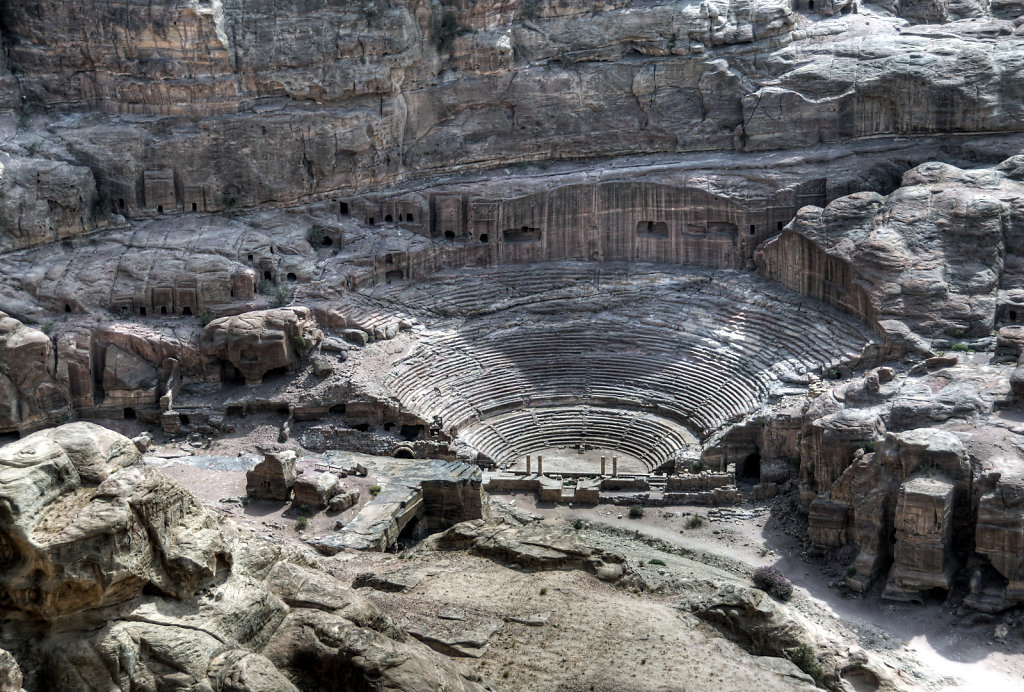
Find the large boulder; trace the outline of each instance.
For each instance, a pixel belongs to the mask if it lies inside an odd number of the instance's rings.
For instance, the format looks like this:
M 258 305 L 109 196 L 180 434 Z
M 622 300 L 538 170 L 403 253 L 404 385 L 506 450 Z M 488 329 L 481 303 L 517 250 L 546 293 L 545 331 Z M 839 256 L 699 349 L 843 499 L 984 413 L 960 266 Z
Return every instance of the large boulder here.
M 204 353 L 230 363 L 250 385 L 258 384 L 266 373 L 277 368 L 293 369 L 299 358 L 308 354 L 324 337 L 310 309 L 305 307 L 283 308 L 250 312 L 239 315 L 212 320 L 205 328 L 200 339 L 200 347 Z
M 0 433 L 16 431 L 29 431 L 70 417 L 70 400 L 67 387 L 58 380 L 54 347 L 48 336 L 39 330 L 31 328 L 0 311 Z
M 213 578 L 221 566 L 229 564 L 231 556 L 216 527 L 216 519 L 179 485 L 156 470 L 141 465 L 141 456 L 131 440 L 93 424 L 77 423 L 36 433 L 0 449 L 0 538 L 4 567 L 0 574 L 0 600 L 38 619 L 53 620 L 79 611 L 117 604 L 139 596 L 149 587 L 181 599 L 193 595 L 201 582 Z
M 281 501 L 287 501 L 290 496 L 298 475 L 295 463 L 296 455 L 294 451 L 288 450 L 281 452 L 272 452 L 265 455 L 264 460 L 246 473 L 246 493 L 248 497 L 256 499 L 265 499 Z

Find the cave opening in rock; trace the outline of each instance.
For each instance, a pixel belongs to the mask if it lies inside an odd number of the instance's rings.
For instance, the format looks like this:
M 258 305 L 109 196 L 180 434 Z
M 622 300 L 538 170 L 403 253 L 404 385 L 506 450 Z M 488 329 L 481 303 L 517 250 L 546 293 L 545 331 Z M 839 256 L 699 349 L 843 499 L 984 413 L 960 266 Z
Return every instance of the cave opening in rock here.
M 168 314 L 168 311 L 166 306 L 161 306 L 160 311 L 161 314 L 164 315 Z
M 449 240 L 453 240 L 455 239 L 455 235 L 454 231 L 449 230 L 445 230 L 447 231 L 444 231 L 444 235 L 445 239 Z
M 479 236 L 479 240 L 480 242 L 485 244 L 489 242 L 489 235 L 485 233 L 484 233 Z
M 158 205 L 157 210 L 158 213 L 161 214 L 163 213 L 164 209 L 162 205 Z
M 124 419 L 129 420 L 136 420 L 136 411 L 132 407 L 128 407 L 123 410 L 123 415 Z
M 374 226 L 375 224 L 375 218 L 373 217 L 368 217 L 366 222 L 368 226 Z
M 147 311 L 146 307 L 142 306 L 140 306 L 139 311 L 140 316 L 146 316 L 147 312 Z
M 410 449 L 405 447 L 400 447 L 394 451 L 393 456 L 394 458 L 407 459 L 413 459 L 414 455 Z
M 402 425 L 400 431 L 400 435 L 407 441 L 413 441 L 419 438 L 423 434 L 424 426 L 420 425 Z
M 64 306 L 64 312 L 67 313 L 71 313 L 72 309 L 70 305 L 66 303 Z
M 193 313 L 191 307 L 185 306 L 182 310 L 182 315 L 191 316 Z
M 344 415 L 346 411 L 346 404 L 342 403 L 331 405 L 327 412 L 331 415 Z
M 389 215 L 385 215 L 384 220 L 387 223 L 393 223 L 394 220 L 392 215 L 388 214 Z
M 329 236 L 324 236 L 323 240 L 321 241 L 321 245 L 324 247 L 332 246 L 333 244 L 333 239 Z
M 342 216 L 349 216 L 349 206 L 347 202 L 340 202 L 339 207 L 339 214 Z
M 759 450 L 756 450 L 745 457 L 740 467 L 738 475 L 741 480 L 757 482 L 760 478 L 761 468 L 761 456 Z
M 198 210 L 198 206 L 196 202 L 192 202 L 191 205 L 191 209 L 194 213 L 195 212 Z
M 388 283 L 404 279 L 404 271 L 399 269 L 389 271 L 385 274 L 385 278 Z
M 360 432 L 368 432 L 371 426 L 367 423 L 359 423 L 351 426 L 351 428 Z
M 123 198 L 119 198 L 118 201 L 118 206 L 119 210 L 123 211 L 125 208 L 125 201 Z
M 406 222 L 411 223 L 415 222 L 414 221 L 414 217 L 412 213 L 407 213 L 406 216 Z
M 286 280 L 290 282 L 294 282 L 297 281 L 297 275 L 293 272 L 289 272 L 286 276 Z

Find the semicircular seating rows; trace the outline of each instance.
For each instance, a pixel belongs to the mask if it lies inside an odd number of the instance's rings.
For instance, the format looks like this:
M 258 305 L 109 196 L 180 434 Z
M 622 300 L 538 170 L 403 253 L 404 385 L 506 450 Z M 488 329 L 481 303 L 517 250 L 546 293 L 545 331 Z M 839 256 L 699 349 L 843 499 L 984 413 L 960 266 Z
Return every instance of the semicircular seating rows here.
M 624 451 L 654 469 L 688 446 L 752 411 L 781 383 L 807 382 L 833 367 L 856 361 L 873 336 L 867 326 L 826 306 L 743 272 L 660 266 L 548 263 L 499 267 L 476 271 L 471 279 L 448 272 L 419 283 L 377 288 L 362 305 L 402 306 L 403 313 L 427 325 L 418 335 L 419 344 L 385 377 L 385 384 L 405 409 L 431 421 L 435 415 L 459 438 L 499 464 L 539 450 L 584 445 Z

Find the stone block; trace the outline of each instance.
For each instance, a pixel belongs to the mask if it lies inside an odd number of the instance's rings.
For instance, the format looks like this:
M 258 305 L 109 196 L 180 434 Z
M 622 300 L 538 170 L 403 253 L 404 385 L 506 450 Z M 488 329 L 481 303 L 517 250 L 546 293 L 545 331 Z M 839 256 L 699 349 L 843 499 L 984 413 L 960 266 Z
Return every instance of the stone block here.
M 263 461 L 258 464 L 246 474 L 246 493 L 250 498 L 283 501 L 288 501 L 298 475 L 295 463 L 296 455 L 294 451 L 286 451 L 266 454 Z

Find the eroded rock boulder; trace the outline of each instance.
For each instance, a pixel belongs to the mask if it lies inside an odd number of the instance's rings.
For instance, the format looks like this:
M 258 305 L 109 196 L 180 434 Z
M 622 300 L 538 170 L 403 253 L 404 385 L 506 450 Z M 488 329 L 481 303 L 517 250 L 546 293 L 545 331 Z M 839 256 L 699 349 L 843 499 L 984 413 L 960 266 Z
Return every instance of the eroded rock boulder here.
M 52 342 L 42 331 L 31 328 L 0 311 L 0 432 L 29 431 L 70 417 L 70 397 L 66 386 L 57 379 L 55 352 Z
M 323 338 L 310 309 L 303 307 L 291 307 L 245 313 L 240 315 L 213 320 L 205 328 L 201 336 L 200 345 L 203 352 L 232 364 L 249 385 L 258 384 L 266 373 L 277 368 L 293 369 L 299 358 L 308 354 Z
M 285 501 L 289 499 L 298 475 L 295 463 L 296 455 L 294 451 L 288 450 L 280 452 L 272 452 L 265 455 L 264 460 L 246 473 L 246 493 L 249 498 Z
M 6 567 L 0 580 L 3 601 L 37 618 L 51 620 L 80 611 L 119 603 L 140 595 L 148 586 L 182 599 L 191 596 L 201 582 L 212 579 L 222 567 L 230 564 L 230 554 L 217 529 L 217 521 L 190 494 L 158 471 L 139 464 L 141 457 L 135 445 L 125 437 L 89 423 L 76 423 L 31 435 L 0 449 L 0 504 L 4 509 L 0 526 Z
M 340 480 L 332 473 L 305 474 L 296 479 L 293 488 L 293 503 L 298 506 L 315 511 L 326 508 L 332 499 L 341 489 Z

